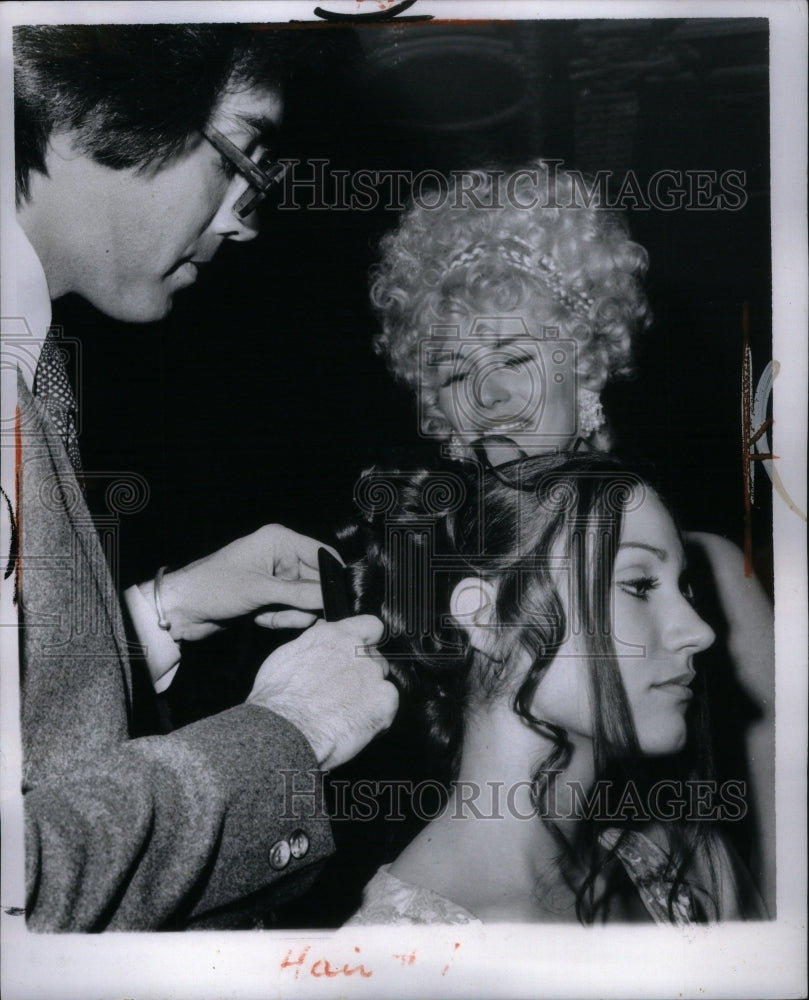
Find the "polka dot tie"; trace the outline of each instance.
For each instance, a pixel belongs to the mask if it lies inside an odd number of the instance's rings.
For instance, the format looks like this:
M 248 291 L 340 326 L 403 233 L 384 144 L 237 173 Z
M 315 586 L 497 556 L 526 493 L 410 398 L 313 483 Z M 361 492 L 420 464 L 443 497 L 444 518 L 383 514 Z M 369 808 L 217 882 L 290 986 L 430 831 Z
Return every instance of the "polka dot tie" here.
M 64 443 L 69 458 L 76 473 L 81 473 L 82 466 L 77 437 L 77 406 L 75 397 L 68 377 L 64 353 L 60 346 L 49 337 L 43 346 L 36 372 L 34 383 L 34 394 L 45 406 Z

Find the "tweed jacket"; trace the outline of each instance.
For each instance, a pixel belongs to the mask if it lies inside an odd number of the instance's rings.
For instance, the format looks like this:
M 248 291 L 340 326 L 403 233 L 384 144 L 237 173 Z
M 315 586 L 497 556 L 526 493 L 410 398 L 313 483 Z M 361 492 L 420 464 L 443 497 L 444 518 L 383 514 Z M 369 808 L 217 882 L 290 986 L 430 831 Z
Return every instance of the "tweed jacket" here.
M 20 542 L 18 593 L 21 623 L 20 662 L 26 862 L 27 921 L 30 929 L 48 931 L 128 930 L 210 926 L 249 926 L 250 916 L 303 891 L 314 879 L 318 865 L 333 849 L 330 826 L 319 796 L 319 775 L 311 747 L 296 727 L 262 707 L 246 704 L 162 736 L 129 739 L 132 675 L 119 604 L 100 539 L 59 436 L 46 413 L 19 378 L 18 395 L 21 447 L 18 523 Z

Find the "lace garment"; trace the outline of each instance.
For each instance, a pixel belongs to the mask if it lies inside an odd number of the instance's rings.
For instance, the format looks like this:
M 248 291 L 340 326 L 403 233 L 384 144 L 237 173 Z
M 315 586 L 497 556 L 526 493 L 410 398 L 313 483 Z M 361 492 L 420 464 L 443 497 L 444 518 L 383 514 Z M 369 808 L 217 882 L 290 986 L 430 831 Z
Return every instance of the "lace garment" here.
M 383 865 L 364 889 L 362 905 L 349 921 L 347 925 L 434 924 L 482 924 L 481 920 L 472 913 L 450 900 L 426 888 L 402 880 L 389 873 L 390 865 Z M 695 921 L 691 897 L 685 887 L 679 887 L 669 916 L 668 899 L 671 883 L 667 876 L 668 858 L 665 852 L 646 836 L 634 831 L 626 832 L 620 842 L 621 832 L 613 827 L 601 833 L 600 842 L 604 847 L 615 852 L 636 889 L 645 908 L 656 923 L 683 926 Z
M 390 865 L 383 865 L 364 889 L 362 906 L 348 921 L 346 925 L 431 924 L 482 924 L 481 920 L 454 902 L 426 888 L 404 881 L 389 873 Z

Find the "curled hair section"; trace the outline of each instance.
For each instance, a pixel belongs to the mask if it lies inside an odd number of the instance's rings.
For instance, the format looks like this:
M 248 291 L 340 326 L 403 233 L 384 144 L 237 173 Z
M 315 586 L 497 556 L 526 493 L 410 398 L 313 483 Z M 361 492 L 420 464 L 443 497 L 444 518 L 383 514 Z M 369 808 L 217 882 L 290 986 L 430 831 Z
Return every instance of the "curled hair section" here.
M 469 710 L 500 694 L 508 698 L 514 711 L 559 746 L 552 765 L 565 760 L 565 734 L 532 714 L 530 707 L 542 676 L 573 627 L 584 632 L 593 664 L 590 680 L 598 691 L 596 729 L 603 735 L 604 755 L 630 753 L 637 748 L 631 716 L 614 662 L 609 618 L 612 566 L 625 508 L 646 488 L 643 479 L 617 461 L 597 452 L 570 456 L 536 456 L 498 469 L 449 463 L 412 471 L 369 469 L 357 482 L 354 495 L 360 518 L 343 532 L 341 547 L 351 561 L 356 613 L 376 613 L 386 625 L 381 648 L 405 697 L 420 708 L 427 735 L 452 769 L 462 747 L 464 719 Z M 465 631 L 450 613 L 452 592 L 465 577 L 490 581 L 496 593 L 486 652 L 472 646 Z M 528 652 L 530 667 L 518 678 L 512 666 L 520 652 Z

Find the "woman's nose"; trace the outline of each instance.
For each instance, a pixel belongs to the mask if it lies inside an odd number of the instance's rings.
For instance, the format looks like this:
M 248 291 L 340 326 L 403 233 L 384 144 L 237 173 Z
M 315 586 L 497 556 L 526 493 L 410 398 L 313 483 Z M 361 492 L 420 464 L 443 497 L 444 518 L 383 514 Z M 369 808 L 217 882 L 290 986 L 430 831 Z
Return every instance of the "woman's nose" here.
M 672 618 L 670 622 L 670 641 L 675 648 L 682 649 L 688 649 L 693 653 L 697 653 L 707 649 L 713 644 L 716 638 L 716 634 L 709 624 L 698 614 L 690 602 L 682 596 L 678 612 Z
M 482 407 L 488 410 L 495 410 L 510 401 L 513 395 L 513 388 L 507 372 L 496 369 L 485 373 L 480 372 L 476 395 Z

